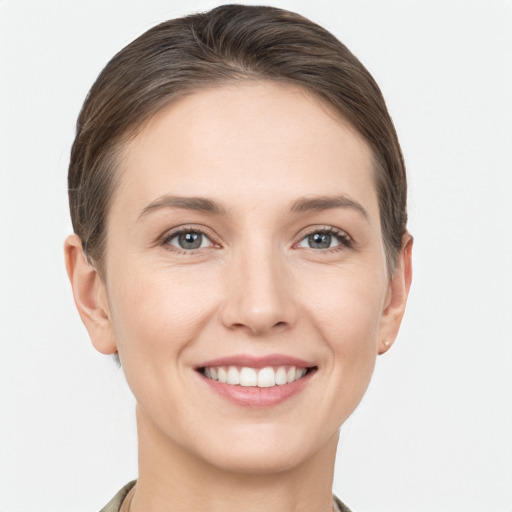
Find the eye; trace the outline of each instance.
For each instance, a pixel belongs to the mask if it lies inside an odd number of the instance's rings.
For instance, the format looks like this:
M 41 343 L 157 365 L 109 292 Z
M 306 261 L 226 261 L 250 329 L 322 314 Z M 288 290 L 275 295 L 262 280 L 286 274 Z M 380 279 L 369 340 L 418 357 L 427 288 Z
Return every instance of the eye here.
M 194 230 L 185 230 L 171 234 L 167 239 L 166 237 L 165 243 L 179 249 L 187 251 L 210 247 L 213 245 L 208 236 L 200 231 Z
M 329 249 L 333 249 L 342 246 L 350 246 L 350 237 L 345 233 L 332 228 L 320 230 L 310 233 L 300 240 L 297 247 L 307 248 L 316 250 Z

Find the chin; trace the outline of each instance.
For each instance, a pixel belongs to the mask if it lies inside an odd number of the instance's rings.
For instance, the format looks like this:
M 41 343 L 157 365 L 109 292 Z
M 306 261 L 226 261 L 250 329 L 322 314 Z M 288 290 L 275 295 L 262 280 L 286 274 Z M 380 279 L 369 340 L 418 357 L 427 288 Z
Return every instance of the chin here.
M 267 475 L 281 473 L 289 471 L 295 468 L 309 458 L 306 454 L 292 450 L 257 448 L 250 451 L 245 445 L 244 450 L 231 449 L 231 452 L 224 452 L 221 457 L 212 457 L 210 463 L 222 471 L 229 473 L 234 473 L 248 475 Z
M 231 432 L 220 439 L 216 437 L 206 447 L 208 452 L 201 455 L 209 464 L 225 472 L 251 475 L 264 474 L 269 475 L 293 470 L 312 458 L 316 454 L 323 452 L 322 448 L 332 440 L 337 444 L 338 430 L 322 442 L 322 435 L 295 431 L 291 433 L 289 428 L 285 429 L 266 425 L 262 428 L 239 428 L 235 433 Z

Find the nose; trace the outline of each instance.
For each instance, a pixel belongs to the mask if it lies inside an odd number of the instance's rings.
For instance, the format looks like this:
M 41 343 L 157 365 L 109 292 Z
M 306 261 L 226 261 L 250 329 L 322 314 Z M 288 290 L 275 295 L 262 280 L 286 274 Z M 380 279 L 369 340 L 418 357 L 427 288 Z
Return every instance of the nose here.
M 296 323 L 298 316 L 297 302 L 293 290 L 293 281 L 291 273 L 285 262 L 284 258 L 269 248 L 261 247 L 250 250 L 246 250 L 232 260 L 226 271 L 226 297 L 221 311 L 222 321 L 226 328 L 243 331 L 253 336 L 260 336 L 285 330 L 291 327 Z

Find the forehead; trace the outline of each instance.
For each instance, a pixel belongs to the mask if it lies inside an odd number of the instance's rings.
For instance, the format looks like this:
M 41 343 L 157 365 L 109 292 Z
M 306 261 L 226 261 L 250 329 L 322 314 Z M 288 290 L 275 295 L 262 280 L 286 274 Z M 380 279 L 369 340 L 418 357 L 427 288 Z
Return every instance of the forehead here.
M 311 93 L 298 87 L 268 82 L 241 82 L 198 91 L 171 103 L 153 116 L 125 147 L 119 162 L 119 186 L 114 196 L 113 209 L 126 209 L 129 203 L 141 209 L 150 201 L 164 194 L 208 197 L 237 206 L 259 205 L 263 203 L 293 201 L 297 196 L 347 194 L 365 205 L 370 214 L 378 207 L 373 179 L 372 153 L 366 142 L 348 123 Z

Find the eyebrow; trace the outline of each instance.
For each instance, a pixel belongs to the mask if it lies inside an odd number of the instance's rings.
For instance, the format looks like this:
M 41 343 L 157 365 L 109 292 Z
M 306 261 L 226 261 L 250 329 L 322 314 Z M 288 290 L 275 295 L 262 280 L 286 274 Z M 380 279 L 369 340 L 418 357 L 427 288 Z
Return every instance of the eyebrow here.
M 137 220 L 139 220 L 153 211 L 170 208 L 175 208 L 203 212 L 218 215 L 226 215 L 226 209 L 218 203 L 210 199 L 198 197 L 186 197 L 180 196 L 164 195 L 154 200 L 143 209 Z M 344 195 L 337 195 L 335 196 L 303 197 L 295 201 L 290 208 L 290 213 L 303 213 L 333 209 L 337 208 L 352 209 L 358 212 L 368 219 L 368 214 L 365 208 L 359 203 Z
M 197 211 L 213 214 L 221 215 L 226 213 L 225 209 L 218 203 L 209 199 L 197 197 L 188 197 L 165 195 L 153 201 L 142 210 L 137 220 L 139 220 L 143 217 L 154 211 L 169 208 L 174 208 Z
M 303 213 L 313 211 L 319 211 L 338 208 L 352 209 L 362 214 L 368 221 L 368 214 L 365 208 L 361 204 L 345 195 L 336 195 L 334 196 L 306 197 L 296 200 L 290 209 L 291 213 Z

